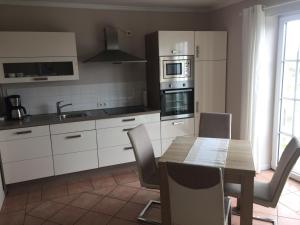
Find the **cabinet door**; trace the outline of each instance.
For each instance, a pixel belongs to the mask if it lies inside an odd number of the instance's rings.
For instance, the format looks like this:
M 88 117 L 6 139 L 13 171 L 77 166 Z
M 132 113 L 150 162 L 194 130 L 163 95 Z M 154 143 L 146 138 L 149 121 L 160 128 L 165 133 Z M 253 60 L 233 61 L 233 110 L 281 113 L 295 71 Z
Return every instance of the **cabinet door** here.
M 53 163 L 52 156 L 47 156 L 49 157 L 45 157 L 28 160 L 16 161 L 18 162 L 3 163 L 3 167 L 5 179 L 6 184 L 8 184 L 25 181 L 44 177 L 53 176 L 54 174 L 53 167 Z
M 159 31 L 158 35 L 159 41 L 159 56 L 181 55 L 194 55 L 194 31 Z
M 227 41 L 227 32 L 225 31 L 199 31 L 195 32 L 195 60 L 224 60 L 226 59 Z
M 182 119 L 174 120 L 162 121 L 161 124 L 161 136 L 162 140 L 168 139 L 170 138 L 174 138 L 178 136 L 194 136 L 194 118 L 189 118 L 187 119 Z
M 87 151 L 77 152 L 66 154 L 58 155 L 54 155 L 54 165 L 55 175 L 57 175 L 75 172 L 86 170 L 93 169 L 98 167 L 98 156 L 96 148 L 95 150 Z
M 197 118 L 200 112 L 225 112 L 226 87 L 226 61 L 197 61 L 195 64 L 195 112 Z
M 78 152 L 89 151 L 87 150 L 97 149 L 97 147 L 96 130 L 93 130 L 89 131 L 83 131 L 79 132 L 62 134 L 54 135 L 51 136 L 52 140 L 52 145 L 53 153 L 54 155 Z

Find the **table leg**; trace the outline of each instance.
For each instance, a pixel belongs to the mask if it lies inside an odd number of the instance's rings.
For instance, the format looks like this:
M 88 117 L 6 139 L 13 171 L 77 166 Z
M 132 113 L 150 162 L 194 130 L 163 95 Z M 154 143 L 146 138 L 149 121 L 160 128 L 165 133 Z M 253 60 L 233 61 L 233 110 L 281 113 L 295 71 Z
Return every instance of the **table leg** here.
M 170 205 L 168 185 L 167 179 L 168 179 L 167 175 L 167 171 L 166 164 L 164 163 L 159 163 L 160 182 L 160 192 L 161 210 L 161 220 L 163 225 L 171 225 L 171 218 Z
M 254 177 L 249 175 L 245 176 L 243 176 L 241 184 L 241 191 L 240 202 L 241 206 L 240 211 L 240 224 L 243 225 L 252 225 L 253 207 L 253 197 L 254 181 Z

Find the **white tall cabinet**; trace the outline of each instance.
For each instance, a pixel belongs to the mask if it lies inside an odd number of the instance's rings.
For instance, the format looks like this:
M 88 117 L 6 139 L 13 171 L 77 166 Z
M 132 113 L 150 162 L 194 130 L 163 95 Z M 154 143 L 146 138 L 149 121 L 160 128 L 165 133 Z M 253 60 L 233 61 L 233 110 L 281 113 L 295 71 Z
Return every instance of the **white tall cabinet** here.
M 195 34 L 195 100 L 195 135 L 198 135 L 198 130 L 201 112 L 225 112 L 226 90 L 226 69 L 227 47 L 227 31 L 196 31 Z

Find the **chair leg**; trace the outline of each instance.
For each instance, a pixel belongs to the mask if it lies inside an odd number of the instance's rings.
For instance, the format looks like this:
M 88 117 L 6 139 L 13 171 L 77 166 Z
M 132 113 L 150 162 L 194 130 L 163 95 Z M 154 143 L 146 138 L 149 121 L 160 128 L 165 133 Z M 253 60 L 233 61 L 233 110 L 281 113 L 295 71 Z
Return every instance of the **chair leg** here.
M 138 217 L 137 219 L 140 221 L 142 221 L 142 222 L 151 224 L 160 225 L 161 223 L 161 222 L 153 220 L 148 219 L 144 217 L 144 216 L 147 211 L 152 205 L 153 204 L 161 205 L 160 204 L 160 202 L 159 201 L 151 200 L 150 200 L 145 207 L 141 212 Z
M 252 218 L 255 220 L 266 222 L 273 224 L 273 225 L 277 225 L 277 220 L 274 220 L 270 218 L 265 217 L 253 216 Z M 235 215 L 240 216 L 240 212 L 238 208 L 237 207 L 232 210 L 232 214 Z

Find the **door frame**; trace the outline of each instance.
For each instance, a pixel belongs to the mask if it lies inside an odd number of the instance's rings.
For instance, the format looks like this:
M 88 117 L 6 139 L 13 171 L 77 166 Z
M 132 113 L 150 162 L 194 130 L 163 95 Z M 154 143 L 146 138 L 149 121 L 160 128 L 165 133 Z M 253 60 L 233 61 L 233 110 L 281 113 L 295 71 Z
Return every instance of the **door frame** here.
M 300 19 L 300 14 L 297 14 L 293 15 L 283 16 L 279 18 L 278 36 L 277 53 L 277 57 L 276 64 L 277 62 L 276 71 L 275 87 L 274 100 L 274 105 L 273 132 L 272 151 L 271 164 L 271 168 L 275 170 L 277 166 L 279 153 L 278 149 L 279 139 L 279 134 L 280 120 L 281 102 L 280 100 L 282 92 L 282 81 L 283 83 L 282 74 L 283 76 L 282 69 L 283 71 L 282 61 L 285 48 L 284 44 L 285 30 L 285 24 L 289 21 L 296 20 Z M 300 175 L 296 175 L 295 173 L 291 173 L 291 177 L 299 181 L 300 181 Z

